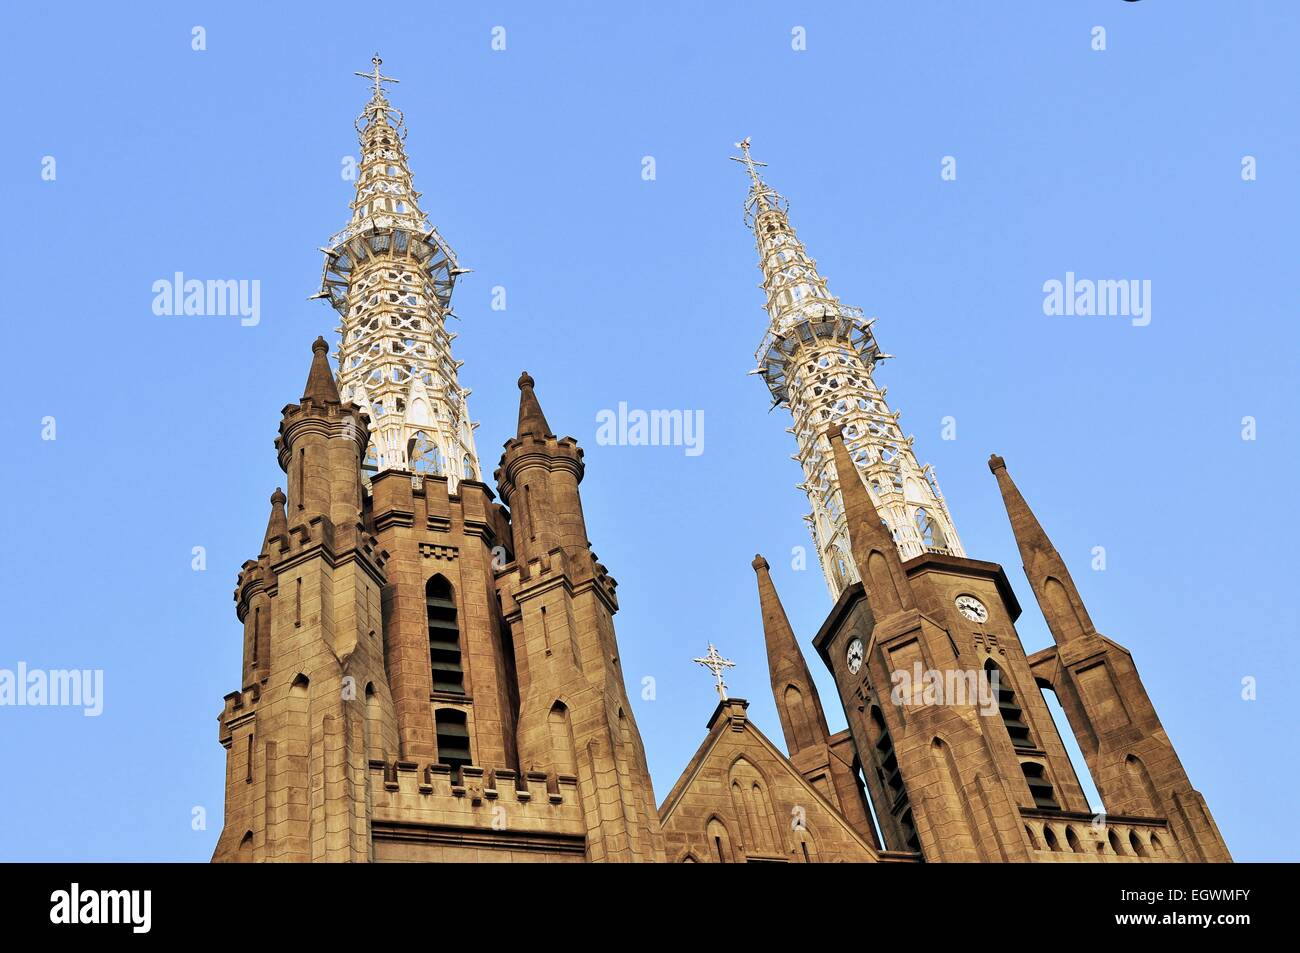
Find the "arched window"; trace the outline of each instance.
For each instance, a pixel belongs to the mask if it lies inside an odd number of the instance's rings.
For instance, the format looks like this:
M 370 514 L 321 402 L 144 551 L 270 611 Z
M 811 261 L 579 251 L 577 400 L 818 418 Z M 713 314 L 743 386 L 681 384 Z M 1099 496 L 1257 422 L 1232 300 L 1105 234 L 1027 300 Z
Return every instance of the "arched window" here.
M 923 544 L 927 548 L 935 546 L 935 534 L 936 524 L 924 507 L 918 507 L 914 514 L 914 523 Z
M 1059 851 L 1060 849 L 1058 838 L 1053 829 L 1048 825 L 1044 825 L 1044 839 L 1048 850 L 1055 851 Z
M 1044 766 L 1038 762 L 1024 761 L 1020 765 L 1037 808 L 1048 810 L 1060 810 L 1060 806 L 1055 797 L 1053 787 L 1046 775 Z
M 1035 679 L 1057 736 L 1061 742 L 1084 797 L 1085 805 L 1098 805 L 1102 803 L 1085 757 L 1079 747 L 1077 738 L 1072 729 L 1054 688 L 1048 680 L 1040 677 Z
M 706 836 L 710 850 L 714 852 L 714 859 L 719 863 L 725 863 L 732 862 L 731 847 L 727 829 L 718 818 L 712 817 L 708 823 L 706 829 Z
M 1073 826 L 1067 826 L 1066 831 L 1068 845 L 1073 852 L 1078 853 L 1085 853 L 1084 848 Z
M 443 575 L 434 575 L 426 585 L 426 606 L 433 687 L 435 691 L 458 693 L 464 693 L 464 682 L 456 605 L 451 585 Z
M 416 431 L 409 441 L 407 454 L 409 467 L 413 472 L 429 475 L 440 475 L 445 471 L 443 454 L 423 431 Z
M 802 693 L 796 685 L 788 684 L 784 693 L 784 704 L 786 714 L 790 721 L 796 745 L 799 749 L 812 745 L 814 741 L 814 736 L 804 705 Z
M 1030 843 L 1032 850 L 1041 850 L 1039 841 L 1031 825 L 1025 824 L 1024 828 Z
M 1125 758 L 1125 768 L 1129 781 L 1130 794 L 1136 793 L 1143 797 L 1145 801 L 1141 809 L 1144 813 L 1154 816 L 1160 812 L 1159 802 L 1155 787 L 1145 766 L 1136 755 L 1130 754 Z
M 1129 837 L 1129 843 L 1135 855 L 1143 857 L 1149 856 L 1146 848 L 1135 830 L 1130 830 Z
M 1024 720 L 1023 712 L 1016 699 L 1014 688 L 993 660 L 989 658 L 984 667 L 990 686 L 997 694 L 1000 715 L 1016 749 L 1031 749 L 1036 747 L 1031 737 L 1029 726 Z
M 373 683 L 368 683 L 365 690 L 365 719 L 367 750 L 367 759 L 387 761 L 387 755 L 384 744 L 382 711 L 379 698 L 376 693 Z
M 452 767 L 453 771 L 461 766 L 472 764 L 466 713 L 456 709 L 442 708 L 435 712 L 436 736 L 439 763 L 446 764 Z
M 882 813 L 898 812 L 903 844 L 891 848 L 919 852 L 921 848 L 891 737 L 879 708 L 872 705 L 870 716 L 877 735 L 875 746 L 878 775 L 891 802 Z
M 552 707 L 548 716 L 548 733 L 550 742 L 553 768 L 557 775 L 573 776 L 577 774 L 575 747 L 567 706 L 558 701 Z

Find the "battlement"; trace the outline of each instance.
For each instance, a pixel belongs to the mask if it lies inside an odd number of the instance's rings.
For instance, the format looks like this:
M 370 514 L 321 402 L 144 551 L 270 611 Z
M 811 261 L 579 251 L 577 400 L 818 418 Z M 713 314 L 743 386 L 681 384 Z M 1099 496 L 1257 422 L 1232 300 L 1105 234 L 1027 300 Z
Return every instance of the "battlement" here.
M 577 777 L 541 772 L 517 772 L 507 769 L 464 766 L 456 770 L 445 764 L 420 765 L 414 762 L 371 760 L 368 775 L 375 823 L 486 830 L 521 836 L 565 836 L 585 839 L 586 827 L 578 795 Z
M 575 588 L 589 582 L 596 587 L 613 611 L 617 611 L 616 581 L 589 549 L 586 554 L 587 558 L 578 563 L 563 549 L 558 547 L 545 554 L 523 561 L 511 562 L 494 573 L 502 600 L 503 611 L 508 618 L 516 609 L 515 595 L 528 585 L 542 582 L 552 575 L 564 576 Z
M 255 560 L 247 560 L 242 564 L 234 593 L 238 618 L 243 622 L 253 596 L 257 593 L 270 588 L 274 582 L 272 567 L 305 550 L 320 546 L 335 554 L 355 549 L 382 574 L 390 554 L 380 547 L 378 539 L 369 532 L 361 521 L 337 529 L 328 517 L 318 514 L 291 526 L 286 533 L 271 537 L 267 542 L 266 551 Z
M 241 566 L 233 596 L 236 606 L 236 612 L 240 623 L 244 621 L 253 596 L 267 589 L 271 583 L 271 576 L 266 555 L 262 554 L 257 560 L 246 560 Z
M 300 435 L 315 434 L 330 438 L 341 436 L 352 440 L 362 449 L 369 441 L 370 433 L 366 420 L 358 406 L 350 402 L 320 401 L 305 397 L 301 403 L 285 405 L 282 409 L 282 418 L 275 444 L 280 468 L 288 472 L 290 446 Z
M 392 526 L 417 526 L 449 532 L 460 526 L 467 535 L 481 537 L 489 547 L 510 539 L 509 520 L 505 510 L 496 500 L 492 489 L 482 482 L 465 479 L 459 481 L 455 492 L 449 492 L 449 478 L 443 475 L 421 474 L 393 467 L 372 476 L 367 497 L 369 520 L 378 533 Z
M 223 711 L 218 715 L 219 727 L 219 741 L 226 748 L 230 747 L 234 729 L 237 724 L 255 715 L 261 692 L 260 685 L 254 684 L 228 694 L 223 699 Z
M 539 465 L 549 470 L 568 469 L 580 484 L 585 472 L 584 451 L 573 437 L 558 438 L 553 436 L 539 437 L 530 433 L 507 440 L 503 445 L 504 451 L 499 465 L 494 474 L 494 478 L 503 496 L 509 500 L 514 487 L 514 475 L 526 466 Z

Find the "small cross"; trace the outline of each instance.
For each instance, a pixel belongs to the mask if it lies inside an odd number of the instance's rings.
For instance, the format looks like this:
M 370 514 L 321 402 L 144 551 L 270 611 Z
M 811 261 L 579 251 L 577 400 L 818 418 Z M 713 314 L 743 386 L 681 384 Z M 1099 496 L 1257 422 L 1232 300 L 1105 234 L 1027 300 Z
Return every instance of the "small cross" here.
M 748 136 L 734 145 L 742 151 L 742 157 L 728 157 L 733 161 L 741 162 L 745 165 L 755 185 L 761 185 L 761 180 L 757 171 L 756 167 L 767 167 L 766 163 L 753 160 L 750 154 L 750 138 Z
M 373 84 L 373 93 L 376 98 L 383 98 L 383 90 L 382 83 L 398 83 L 399 81 L 395 79 L 382 76 L 380 72 L 380 68 L 382 61 L 377 52 L 372 58 L 373 72 L 369 73 L 357 72 L 354 75 L 372 80 Z
M 734 667 L 735 663 L 722 657 L 711 642 L 708 653 L 705 657 L 693 659 L 695 663 L 700 664 L 709 669 L 713 674 L 717 683 L 716 688 L 722 701 L 727 701 L 726 687 L 723 677 L 723 671 L 727 668 Z

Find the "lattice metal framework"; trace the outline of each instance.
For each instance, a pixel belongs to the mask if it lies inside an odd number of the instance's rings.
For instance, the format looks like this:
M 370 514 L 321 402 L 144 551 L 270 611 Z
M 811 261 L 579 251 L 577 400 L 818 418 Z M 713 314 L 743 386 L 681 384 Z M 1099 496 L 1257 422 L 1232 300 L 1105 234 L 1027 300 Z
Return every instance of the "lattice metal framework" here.
M 421 211 L 403 146 L 406 135 L 403 114 L 387 102 L 383 84 L 397 81 L 380 74 L 381 59 L 375 55 L 372 72 L 356 74 L 372 81 L 372 95 L 356 124 L 361 150 L 351 219 L 347 227 L 329 239 L 320 294 L 340 312 L 339 384 L 342 398 L 356 403 L 370 419 L 372 438 L 364 465 L 369 472 L 401 467 L 425 475 L 446 475 L 452 492 L 460 479 L 479 479 L 480 470 L 467 403 L 470 392 L 457 382 L 461 363 L 452 358 L 451 343 L 457 335 L 447 332 L 446 321 L 453 316 L 451 298 L 456 278 L 468 270 L 459 267 L 454 252 Z
M 881 352 L 872 331 L 875 318 L 866 319 L 860 309 L 844 305 L 834 297 L 788 221 L 788 201 L 763 181 L 758 169 L 766 164 L 752 160 L 748 138 L 737 145 L 752 182 L 745 207 L 745 224 L 755 232 L 770 324 L 757 353 L 758 367 L 752 372 L 763 377 L 775 405 L 791 410 L 798 449 L 793 458 L 802 464 L 805 480 L 797 487 L 807 493 L 812 509 L 806 516 L 833 599 L 859 578 L 850 550 L 841 496 L 827 436 L 831 423 L 840 423 L 848 449 L 872 493 L 875 504 L 891 530 L 903 560 L 928 552 L 965 555 L 931 466 L 918 464 L 912 448 L 914 438 L 901 433 L 898 412 L 891 411 L 873 378 L 877 362 L 891 356 Z

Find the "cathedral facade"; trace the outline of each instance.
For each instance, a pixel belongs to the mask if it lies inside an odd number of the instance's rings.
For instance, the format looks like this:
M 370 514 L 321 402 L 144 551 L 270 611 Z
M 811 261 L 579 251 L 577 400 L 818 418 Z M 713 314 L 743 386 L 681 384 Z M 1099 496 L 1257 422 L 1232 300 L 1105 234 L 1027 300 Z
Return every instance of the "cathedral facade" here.
M 581 446 L 551 431 L 529 374 L 519 377 L 519 420 L 487 485 L 446 324 L 459 268 L 454 253 L 421 210 L 403 146 L 404 118 L 389 102 L 376 56 L 370 98 L 358 123 L 361 157 L 349 224 L 327 243 L 321 294 L 341 315 L 335 373 L 328 341 L 316 338 L 301 399 L 283 408 L 276 448 L 288 490 L 272 493 L 266 533 L 256 558 L 243 563 L 234 597 L 243 632 L 242 688 L 225 697 L 218 733 L 226 752 L 225 819 L 213 861 L 873 862 L 972 861 L 1230 861 L 1203 797 L 1191 786 L 1125 648 L 1095 630 L 1064 564 L 997 456 L 989 461 L 1054 646 L 1026 655 L 1013 627 L 1021 609 L 1001 566 L 966 556 L 931 467 L 920 465 L 873 375 L 881 354 L 868 320 L 833 297 L 789 224 L 785 200 L 764 182 L 745 142 L 741 146 L 751 185 L 745 216 L 756 235 L 770 321 L 757 356 L 773 402 L 789 409 L 812 512 L 807 519 L 835 605 L 811 644 L 833 676 L 848 728 L 832 734 L 805 659 L 761 555 L 753 561 L 771 681 L 786 748 L 783 752 L 746 717 L 747 702 L 721 694 L 701 746 L 661 805 L 656 802 L 614 635 L 616 584 L 588 542 L 579 487 L 585 471 Z M 1041 693 L 1056 691 L 1106 807 L 1104 816 L 1091 812 Z

